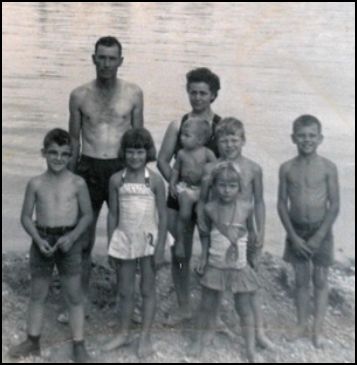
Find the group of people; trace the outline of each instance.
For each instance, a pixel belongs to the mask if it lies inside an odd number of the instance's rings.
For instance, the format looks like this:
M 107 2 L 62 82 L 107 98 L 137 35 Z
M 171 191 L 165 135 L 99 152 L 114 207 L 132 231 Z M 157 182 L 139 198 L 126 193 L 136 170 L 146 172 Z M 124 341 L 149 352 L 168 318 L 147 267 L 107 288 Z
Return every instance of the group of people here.
M 47 169 L 42 175 L 32 178 L 27 186 L 21 217 L 22 226 L 33 239 L 30 253 L 31 291 L 27 325 L 27 340 L 9 350 L 13 358 L 40 354 L 40 339 L 45 303 L 54 266 L 58 268 L 68 309 L 68 317 L 73 339 L 73 361 L 90 362 L 84 343 L 85 311 L 90 283 L 91 255 L 94 245 L 96 224 L 104 200 L 108 205 L 108 253 L 112 267 L 116 269 L 120 307 L 120 331 L 103 348 L 108 352 L 131 342 L 130 326 L 134 308 L 136 270 L 141 268 L 142 326 L 137 355 L 144 358 L 153 352 L 151 331 L 156 309 L 156 273 L 163 263 L 168 231 L 176 238 L 172 250 L 172 277 L 178 300 L 178 311 L 169 319 L 173 325 L 192 318 L 190 298 L 190 266 L 194 228 L 198 228 L 201 244 L 201 256 L 196 270 L 202 287 L 201 303 L 197 315 L 197 334 L 187 352 L 197 357 L 211 341 L 217 324 L 222 293 L 228 290 L 234 294 L 235 309 L 240 316 L 248 361 L 255 362 L 255 346 L 271 349 L 275 347 L 265 334 L 260 301 L 259 259 L 264 242 L 265 210 L 263 191 L 262 167 L 242 154 L 246 138 L 243 123 L 235 118 L 222 118 L 213 112 L 212 106 L 220 88 L 220 78 L 207 68 L 194 69 L 187 74 L 187 91 L 192 110 L 169 125 L 157 157 L 152 135 L 143 126 L 143 93 L 139 87 L 116 77 L 123 60 L 121 44 L 115 37 L 102 37 L 96 42 L 93 62 L 96 68 L 96 79 L 71 92 L 69 131 L 57 128 L 47 132 L 41 152 L 47 163 Z M 292 142 L 297 146 L 297 156 L 281 165 L 279 176 L 278 212 L 287 234 L 284 258 L 293 265 L 296 276 L 296 302 L 298 323 L 295 331 L 288 336 L 290 340 L 308 335 L 309 303 L 309 288 L 311 277 L 314 285 L 314 320 L 312 338 L 315 347 L 322 347 L 321 332 L 327 304 L 329 268 L 333 262 L 333 240 L 331 230 L 339 209 L 339 195 L 337 169 L 332 162 L 318 155 L 317 150 L 323 139 L 321 122 L 312 115 L 302 115 L 293 122 Z M 149 168 L 146 164 L 156 161 L 160 174 Z

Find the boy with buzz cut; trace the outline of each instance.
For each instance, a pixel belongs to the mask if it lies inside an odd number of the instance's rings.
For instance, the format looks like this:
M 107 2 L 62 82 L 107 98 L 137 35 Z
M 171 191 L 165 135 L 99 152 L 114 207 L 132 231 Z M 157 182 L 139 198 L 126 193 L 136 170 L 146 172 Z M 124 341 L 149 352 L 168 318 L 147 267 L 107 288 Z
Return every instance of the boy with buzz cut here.
M 332 226 L 339 212 L 339 190 L 337 169 L 334 163 L 327 159 L 318 155 L 316 151 L 323 140 L 321 123 L 316 117 L 309 115 L 302 115 L 293 122 L 293 128 L 292 141 L 297 146 L 298 156 L 282 164 L 279 174 L 279 187 L 278 210 L 282 223 L 287 233 L 287 237 L 284 255 L 284 259 L 293 265 L 296 278 L 296 301 L 298 325 L 289 340 L 293 340 L 308 334 L 309 290 L 311 275 L 314 287 L 314 309 L 313 342 L 316 348 L 324 347 L 321 338 L 321 332 L 328 301 L 328 276 L 329 268 L 333 262 L 333 247 Z
M 80 238 L 92 221 L 93 215 L 88 190 L 84 180 L 66 169 L 72 155 L 72 149 L 69 133 L 61 129 L 53 129 L 45 136 L 42 154 L 47 163 L 47 170 L 42 174 L 31 179 L 27 186 L 21 216 L 21 222 L 25 230 L 33 239 L 30 253 L 31 291 L 27 324 L 27 339 L 19 345 L 12 348 L 8 354 L 15 359 L 31 355 L 40 356 L 40 337 L 44 313 L 44 305 L 48 293 L 54 266 L 57 266 L 61 279 L 69 310 L 69 316 L 73 339 L 73 361 L 81 363 L 90 361 L 85 348 L 83 338 L 84 316 L 81 282 L 81 264 L 82 246 Z M 34 210 L 36 211 L 36 222 L 32 221 Z

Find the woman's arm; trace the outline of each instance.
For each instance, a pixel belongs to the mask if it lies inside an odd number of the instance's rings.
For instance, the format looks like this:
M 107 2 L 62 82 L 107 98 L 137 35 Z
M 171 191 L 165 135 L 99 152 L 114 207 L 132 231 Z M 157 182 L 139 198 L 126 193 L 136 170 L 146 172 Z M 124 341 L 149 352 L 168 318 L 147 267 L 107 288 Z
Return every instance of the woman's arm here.
M 170 180 L 172 169 L 170 165 L 171 160 L 174 154 L 177 141 L 178 137 L 179 129 L 177 122 L 170 122 L 170 124 L 166 131 L 159 153 L 158 157 L 158 161 L 157 165 L 159 170 L 167 182 L 171 181 Z

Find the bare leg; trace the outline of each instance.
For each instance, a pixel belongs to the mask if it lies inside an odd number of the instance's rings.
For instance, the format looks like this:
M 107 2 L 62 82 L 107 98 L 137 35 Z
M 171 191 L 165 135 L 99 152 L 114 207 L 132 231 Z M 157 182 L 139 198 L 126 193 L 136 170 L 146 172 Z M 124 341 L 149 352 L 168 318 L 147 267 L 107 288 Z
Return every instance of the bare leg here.
M 329 270 L 328 267 L 315 266 L 313 275 L 314 289 L 314 315 L 313 338 L 313 343 L 316 348 L 323 348 L 323 344 L 321 340 L 321 333 L 325 315 L 326 313 L 328 302 L 328 274 Z
M 288 338 L 291 342 L 299 338 L 306 336 L 308 332 L 309 301 L 309 295 L 310 271 L 310 266 L 309 261 L 305 263 L 300 263 L 294 265 L 296 281 L 296 301 L 297 315 L 298 323 L 296 328 L 293 332 Z
M 175 254 L 178 259 L 185 258 L 185 237 L 186 235 L 192 220 L 192 210 L 194 202 L 186 192 L 182 192 L 178 197 L 179 204 L 180 208 L 177 218 L 177 240 L 175 246 Z
M 235 306 L 236 310 L 240 317 L 242 326 L 242 331 L 245 341 L 246 345 L 247 355 L 248 361 L 252 363 L 255 362 L 255 334 L 254 317 L 253 310 L 251 305 L 252 301 L 251 294 L 249 293 L 243 293 L 239 294 L 235 294 L 234 298 L 235 300 Z
M 154 350 L 153 350 L 151 338 L 151 329 L 155 314 L 156 306 L 155 277 L 155 273 L 153 265 L 153 256 L 141 258 L 141 291 L 143 299 L 143 308 L 142 312 L 143 322 L 142 330 L 139 342 L 138 353 L 139 358 L 144 358 L 152 354 Z
M 192 251 L 194 224 L 191 222 L 186 232 L 185 241 L 185 260 L 179 260 L 176 258 L 174 248 L 172 251 L 172 275 L 178 301 L 180 313 L 179 315 L 182 319 L 186 318 L 190 318 L 191 314 L 190 301 L 189 287 L 190 283 L 190 260 Z M 176 215 L 173 210 L 169 209 L 169 228 L 171 233 L 176 237 L 175 232 L 176 234 L 175 224 L 177 216 L 177 212 Z
M 36 337 L 36 336 L 40 336 L 42 328 L 44 313 L 45 303 L 48 293 L 51 280 L 51 277 L 33 277 L 31 283 L 31 293 L 29 307 L 28 311 L 27 326 L 27 331 L 28 335 Z
M 115 336 L 110 342 L 103 347 L 104 351 L 110 351 L 129 343 L 130 327 L 131 319 L 134 308 L 134 301 L 135 287 L 134 283 L 135 279 L 136 261 L 134 260 L 122 260 L 119 265 L 120 275 L 120 281 L 119 285 L 121 310 L 120 309 L 121 328 L 120 333 Z
M 194 341 L 189 349 L 189 356 L 199 357 L 202 353 L 203 349 L 205 345 L 209 345 L 209 343 L 212 338 L 215 329 L 213 326 L 215 322 L 217 315 L 220 299 L 221 293 L 218 291 L 212 290 L 202 286 L 202 294 L 200 307 L 198 316 L 197 331 L 195 335 Z
M 255 331 L 257 344 L 261 347 L 265 349 L 270 349 L 271 351 L 275 347 L 273 343 L 267 337 L 265 333 L 264 326 L 264 321 L 262 313 L 261 302 L 261 291 L 258 290 L 257 292 L 251 295 L 251 299 L 252 303 L 251 303 L 253 311 L 255 323 Z
M 81 286 L 81 278 L 80 274 L 73 276 L 66 276 L 62 277 L 62 284 L 68 306 L 69 319 L 69 323 L 71 327 L 73 339 L 75 341 L 83 341 L 84 325 L 84 313 L 83 296 Z

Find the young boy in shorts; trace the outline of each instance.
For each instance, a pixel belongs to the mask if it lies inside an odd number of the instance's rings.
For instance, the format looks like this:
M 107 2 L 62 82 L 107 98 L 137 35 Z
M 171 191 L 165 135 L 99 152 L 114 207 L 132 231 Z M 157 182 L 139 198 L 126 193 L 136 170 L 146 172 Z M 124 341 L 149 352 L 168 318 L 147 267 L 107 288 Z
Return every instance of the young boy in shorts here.
M 19 345 L 12 348 L 9 354 L 13 359 L 31 355 L 40 355 L 40 338 L 46 300 L 54 267 L 56 265 L 60 275 L 69 312 L 69 320 L 72 332 L 73 342 L 73 361 L 78 362 L 87 362 L 89 358 L 85 348 L 83 338 L 84 316 L 81 282 L 81 256 L 82 246 L 80 238 L 92 221 L 92 210 L 88 190 L 84 180 L 67 169 L 67 165 L 72 155 L 72 148 L 69 134 L 61 129 L 53 129 L 45 136 L 42 154 L 47 163 L 47 170 L 42 174 L 31 179 L 27 186 L 22 210 L 21 221 L 24 228 L 33 240 L 30 252 L 31 290 L 27 324 L 27 339 Z M 34 209 L 36 213 L 36 222 L 32 221 Z
M 298 156 L 281 165 L 279 175 L 279 187 L 278 210 L 282 223 L 287 233 L 287 238 L 284 255 L 285 260 L 293 264 L 296 278 L 296 299 L 298 326 L 289 338 L 293 340 L 306 335 L 308 323 L 311 270 L 312 265 L 312 279 L 314 286 L 314 309 L 313 342 L 316 348 L 322 347 L 321 332 L 328 301 L 328 287 L 327 283 L 329 267 L 333 262 L 333 239 L 331 230 L 339 210 L 339 193 L 337 168 L 331 161 L 317 154 L 317 150 L 323 139 L 321 123 L 318 119 L 310 115 L 302 115 L 294 121 L 292 138 L 293 142 L 297 146 Z
M 221 120 L 216 128 L 215 133 L 220 159 L 216 162 L 206 164 L 204 171 L 204 176 L 202 180 L 200 197 L 197 210 L 200 230 L 205 232 L 205 227 L 202 219 L 204 206 L 208 201 L 215 199 L 210 178 L 212 170 L 222 161 L 231 161 L 237 165 L 237 169 L 241 172 L 242 182 L 242 188 L 241 197 L 245 199 L 253 204 L 253 213 L 247 223 L 249 233 L 247 251 L 249 265 L 250 264 L 257 272 L 259 259 L 262 250 L 264 239 L 265 217 L 265 206 L 263 194 L 263 187 L 262 168 L 255 162 L 243 156 L 242 150 L 246 140 L 244 127 L 243 123 L 235 118 L 229 117 Z M 273 349 L 274 345 L 265 335 L 260 299 L 259 289 L 252 297 L 252 304 L 254 316 L 256 333 L 256 342 L 261 347 L 269 349 Z M 202 263 L 198 268 L 198 272 L 203 272 Z

